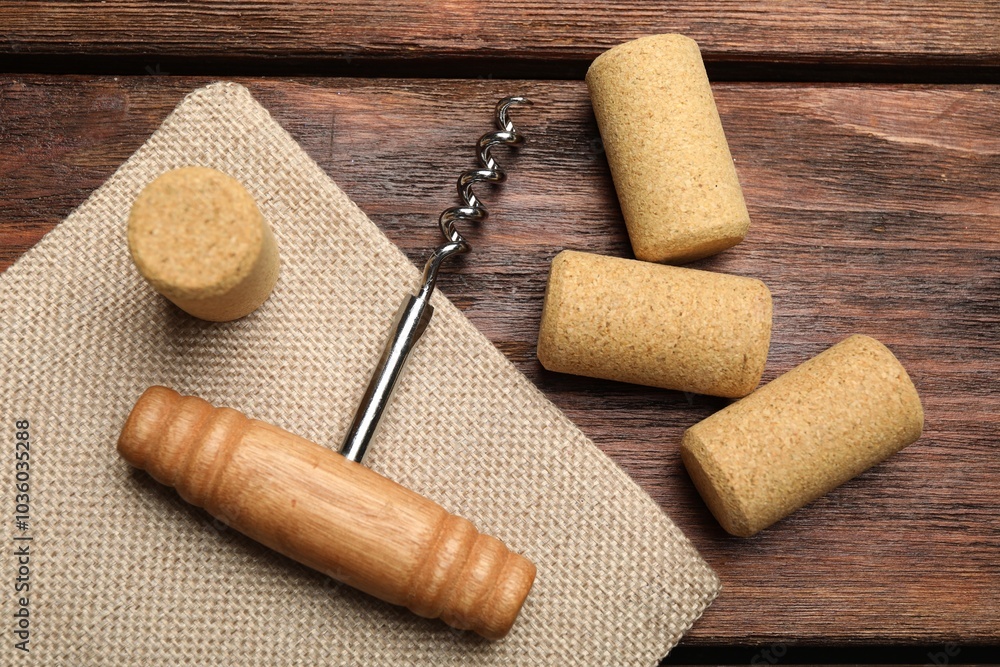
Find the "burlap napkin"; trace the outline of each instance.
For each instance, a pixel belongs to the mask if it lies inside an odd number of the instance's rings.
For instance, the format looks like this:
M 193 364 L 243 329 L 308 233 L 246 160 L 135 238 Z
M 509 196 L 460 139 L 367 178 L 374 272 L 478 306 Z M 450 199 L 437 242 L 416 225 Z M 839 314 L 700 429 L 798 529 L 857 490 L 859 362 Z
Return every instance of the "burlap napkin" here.
M 147 386 L 160 383 L 231 407 L 333 447 L 347 427 L 402 295 L 417 284 L 418 272 L 242 86 L 222 83 L 193 92 L 109 181 L 0 278 L 0 384 L 6 452 L 3 457 L 3 656 L 20 655 L 11 631 L 17 606 L 15 545 L 30 544 L 30 653 L 16 664 L 81 665 L 653 665 L 675 644 L 718 592 L 718 579 L 662 510 L 530 383 L 440 294 L 435 295 L 436 316 L 415 352 L 368 461 L 374 469 L 435 500 L 530 557 L 538 566 L 538 580 L 510 636 L 494 644 L 377 601 L 281 557 L 228 528 L 123 462 L 115 451 L 116 436 L 131 405 Z M 233 175 L 251 191 L 276 234 L 283 262 L 278 286 L 263 307 L 242 321 L 214 325 L 185 316 L 150 290 L 129 261 L 124 232 L 129 206 L 142 187 L 165 170 L 184 165 L 208 165 Z M 15 420 L 30 421 L 30 516 L 26 530 L 14 523 Z

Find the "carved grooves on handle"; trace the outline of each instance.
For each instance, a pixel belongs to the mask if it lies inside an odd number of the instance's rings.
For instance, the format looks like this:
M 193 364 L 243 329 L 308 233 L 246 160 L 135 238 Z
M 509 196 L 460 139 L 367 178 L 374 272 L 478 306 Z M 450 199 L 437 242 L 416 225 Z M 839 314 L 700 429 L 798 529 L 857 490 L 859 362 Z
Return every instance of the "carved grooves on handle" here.
M 243 436 L 250 420 L 235 410 L 215 407 L 200 398 L 181 395 L 166 387 L 150 387 L 139 399 L 128 418 L 118 442 L 119 453 L 134 466 L 144 469 L 160 482 L 175 487 L 184 499 L 217 515 L 225 514 L 218 499 L 222 478 L 235 446 Z
M 511 551 L 501 542 L 491 536 L 480 534 L 470 522 L 460 517 L 446 513 L 439 526 L 436 538 L 413 578 L 407 607 L 416 614 L 431 618 L 440 618 L 453 627 L 471 630 L 491 639 L 497 639 L 507 634 L 515 619 L 534 580 L 535 567 L 523 557 Z
M 508 634 L 535 579 L 535 565 L 491 536 L 480 534 L 468 520 L 452 515 L 425 499 L 410 499 L 424 508 L 415 525 L 390 526 L 391 531 L 412 529 L 422 536 L 400 551 L 396 537 L 379 536 L 374 526 L 367 537 L 380 538 L 401 562 L 386 564 L 385 574 L 412 572 L 409 581 L 374 587 L 383 589 L 387 600 L 398 602 L 405 597 L 404 604 L 420 616 L 439 618 L 456 628 L 471 630 L 489 639 L 498 639 Z M 182 497 L 241 530 L 241 508 L 254 441 L 247 441 L 248 455 L 236 458 L 245 435 L 255 422 L 233 409 L 217 408 L 197 397 L 183 397 L 166 387 L 151 387 L 140 397 L 127 420 L 118 443 L 119 452 L 132 465 L 144 469 L 162 483 L 175 487 Z M 389 493 L 395 485 L 368 471 L 367 476 L 380 481 L 371 490 L 348 474 L 345 483 L 356 484 L 358 492 Z M 317 546 L 308 540 L 300 541 L 310 550 Z M 429 523 L 434 536 L 425 542 Z M 337 548 L 332 542 L 323 548 Z

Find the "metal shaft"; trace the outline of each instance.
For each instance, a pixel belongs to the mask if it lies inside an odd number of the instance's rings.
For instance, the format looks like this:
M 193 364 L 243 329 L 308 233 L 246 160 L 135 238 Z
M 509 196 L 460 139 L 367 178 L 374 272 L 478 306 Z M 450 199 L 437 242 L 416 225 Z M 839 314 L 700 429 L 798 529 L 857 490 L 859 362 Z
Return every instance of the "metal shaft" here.
M 482 182 L 501 183 L 507 176 L 489 153 L 492 146 L 502 144 L 514 147 L 523 143 L 523 137 L 517 132 L 508 116 L 509 105 L 528 102 L 524 97 L 507 97 L 496 104 L 496 130 L 481 137 L 478 144 L 478 156 L 480 168 L 466 171 L 459 178 L 457 186 L 464 205 L 444 210 L 438 222 L 446 241 L 433 251 L 425 266 L 421 285 L 417 294 L 408 296 L 398 311 L 387 342 L 340 450 L 351 461 L 362 462 L 368 447 L 375 435 L 381 418 L 390 400 L 409 355 L 430 321 L 433 311 L 430 301 L 442 263 L 454 255 L 465 253 L 472 249 L 454 225 L 458 221 L 483 221 L 489 213 L 472 192 L 471 185 Z
M 362 462 L 367 449 L 376 432 L 382 415 L 392 397 L 397 382 L 410 352 L 426 328 L 434 311 L 427 298 L 411 295 L 403 303 L 398 311 L 388 340 L 340 450 L 341 454 L 353 461 Z

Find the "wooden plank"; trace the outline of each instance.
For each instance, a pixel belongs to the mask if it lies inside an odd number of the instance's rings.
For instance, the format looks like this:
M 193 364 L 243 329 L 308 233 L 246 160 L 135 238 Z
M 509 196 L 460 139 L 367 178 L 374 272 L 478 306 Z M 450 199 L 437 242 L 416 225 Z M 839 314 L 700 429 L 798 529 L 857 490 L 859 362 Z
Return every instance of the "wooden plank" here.
M 676 446 L 684 429 L 725 404 L 721 400 L 545 372 L 533 358 L 548 262 L 563 247 L 627 256 L 629 248 L 583 83 L 437 80 L 257 79 L 244 82 L 318 162 L 417 263 L 438 240 L 436 214 L 455 201 L 453 177 L 473 163 L 473 141 L 490 126 L 492 102 L 504 94 L 525 93 L 537 103 L 514 116 L 530 140 L 515 158 L 499 154 L 511 174 L 502 192 L 482 193 L 494 216 L 469 234 L 475 252 L 443 273 L 440 285 L 496 345 L 663 506 L 719 572 L 725 589 L 685 641 L 690 645 L 740 643 L 1000 643 L 1000 460 L 995 453 L 1000 431 L 1000 138 L 996 135 L 1000 87 L 854 86 L 723 84 L 714 88 L 754 223 L 746 242 L 697 266 L 761 278 L 772 288 L 775 302 L 774 338 L 765 380 L 769 380 L 853 332 L 872 334 L 890 345 L 910 371 L 924 399 L 928 425 L 920 442 L 750 541 L 726 536 L 707 512 L 681 466 Z M 0 77 L 0 237 L 6 267 L 116 169 L 186 93 L 206 78 Z
M 1000 5 L 972 0 L 891 0 L 866 4 L 862 12 L 852 0 L 809 0 L 792 4 L 781 0 L 753 3 L 731 0 L 690 0 L 637 3 L 621 1 L 548 3 L 535 0 L 428 2 L 361 3 L 354 0 L 303 0 L 293 3 L 271 0 L 234 2 L 171 0 L 151 6 L 139 0 L 108 0 L 97 4 L 83 0 L 3 0 L 0 4 L 5 39 L 0 44 L 0 53 L 22 57 L 41 54 L 148 57 L 150 67 L 157 59 L 214 57 L 233 63 L 281 58 L 356 61 L 404 59 L 408 62 L 464 59 L 482 63 L 481 74 L 500 73 L 514 61 L 542 62 L 554 72 L 553 63 L 573 63 L 572 72 L 612 45 L 646 34 L 682 32 L 698 40 L 708 61 L 745 61 L 775 63 L 969 65 L 1000 66 Z M 79 67 L 80 59 L 66 59 L 67 66 Z

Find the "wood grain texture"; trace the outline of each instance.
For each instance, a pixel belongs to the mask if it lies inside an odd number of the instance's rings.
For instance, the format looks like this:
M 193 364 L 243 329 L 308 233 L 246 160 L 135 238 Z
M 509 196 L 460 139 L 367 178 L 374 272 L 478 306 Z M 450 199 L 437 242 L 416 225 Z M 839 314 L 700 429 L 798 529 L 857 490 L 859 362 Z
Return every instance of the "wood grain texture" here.
M 910 373 L 925 404 L 925 436 L 901 453 L 750 540 L 730 537 L 715 522 L 683 470 L 678 450 L 682 431 L 722 406 L 724 400 L 545 372 L 534 358 L 547 266 L 564 247 L 628 257 L 629 246 L 583 82 L 255 79 L 244 81 L 281 124 L 416 263 L 438 239 L 437 214 L 455 201 L 453 177 L 473 163 L 473 141 L 490 127 L 493 102 L 503 94 L 527 93 L 537 104 L 514 114 L 529 141 L 515 157 L 498 152 L 510 175 L 501 192 L 481 192 L 493 217 L 467 234 L 475 251 L 444 271 L 439 285 L 488 337 L 668 512 L 721 575 L 724 591 L 684 641 L 688 646 L 755 642 L 800 644 L 905 643 L 933 646 L 942 641 L 1000 644 L 1000 459 L 996 450 L 1000 434 L 1000 141 L 1000 86 L 846 86 L 726 84 L 713 87 L 753 221 L 745 243 L 693 266 L 761 278 L 774 293 L 774 330 L 766 382 L 852 333 L 870 334 L 890 346 Z M 186 92 L 208 81 L 194 78 L 86 78 L 0 77 L 0 246 L 6 267 L 79 203 L 144 141 Z
M 366 60 L 405 59 L 433 60 L 452 59 L 490 60 L 589 61 L 612 45 L 647 34 L 682 32 L 699 41 L 707 59 L 789 63 L 934 64 L 1000 65 L 1000 5 L 972 0 L 893 0 L 865 4 L 863 12 L 852 0 L 811 0 L 796 3 L 689 0 L 637 3 L 621 1 L 548 3 L 537 0 L 506 0 L 497 2 L 408 0 L 390 3 L 360 3 L 348 0 L 260 0 L 233 2 L 172 0 L 151 5 L 139 0 L 108 0 L 98 4 L 82 0 L 44 1 L 0 1 L 5 40 L 0 43 L 0 53 L 167 57 L 215 57 L 228 60 L 273 58 Z
M 141 395 L 123 426 L 117 450 L 131 465 L 147 471 L 159 482 L 176 488 L 181 496 L 237 530 L 299 562 L 390 603 L 404 606 L 422 617 L 439 618 L 454 627 L 497 640 L 508 634 L 535 579 L 536 567 L 492 536 L 480 534 L 470 521 L 451 514 L 432 501 L 331 450 L 229 408 L 218 408 L 197 397 L 182 396 L 167 387 L 153 386 Z

